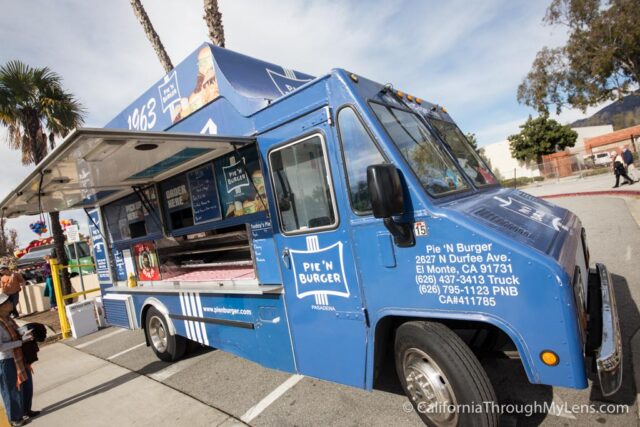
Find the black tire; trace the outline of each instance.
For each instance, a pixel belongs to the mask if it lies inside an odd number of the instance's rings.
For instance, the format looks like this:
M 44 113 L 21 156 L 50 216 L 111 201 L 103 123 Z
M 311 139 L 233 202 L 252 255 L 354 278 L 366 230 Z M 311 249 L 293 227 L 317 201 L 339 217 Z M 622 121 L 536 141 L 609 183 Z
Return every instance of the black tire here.
M 498 425 L 499 417 L 496 412 L 488 411 L 496 400 L 495 393 L 487 374 L 467 345 L 451 330 L 442 324 L 428 321 L 413 321 L 402 324 L 396 331 L 395 344 L 395 359 L 398 376 L 405 393 L 416 411 L 427 426 L 475 426 L 489 427 Z M 449 412 L 445 410 L 446 402 L 459 405 L 469 405 L 466 410 Z M 424 395 L 434 391 L 438 405 L 429 407 L 429 402 L 435 402 Z
M 150 345 L 157 357 L 162 361 L 171 362 L 179 360 L 185 353 L 187 340 L 183 337 L 176 335 L 171 335 L 169 331 L 168 324 L 163 314 L 154 307 L 150 307 L 145 318 L 145 331 Z

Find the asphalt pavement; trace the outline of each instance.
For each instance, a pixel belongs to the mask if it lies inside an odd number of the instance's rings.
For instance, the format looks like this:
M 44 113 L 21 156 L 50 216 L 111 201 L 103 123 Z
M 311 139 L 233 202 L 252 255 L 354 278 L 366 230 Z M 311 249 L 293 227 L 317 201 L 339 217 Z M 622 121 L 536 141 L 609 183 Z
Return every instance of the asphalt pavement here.
M 161 362 L 144 343 L 143 332 L 107 328 L 89 336 L 46 346 L 40 354 L 40 361 L 35 364 L 35 409 L 43 409 L 43 414 L 31 424 L 37 426 L 89 425 L 94 426 L 128 425 L 181 426 L 242 425 L 268 426 L 281 425 L 326 425 L 411 426 L 422 425 L 416 414 L 410 409 L 392 370 L 384 375 L 379 389 L 370 392 L 268 369 L 221 351 L 194 347 L 186 359 L 173 364 Z M 640 229 L 631 212 L 635 202 L 619 197 L 571 197 L 551 200 L 579 214 L 587 231 L 592 262 L 605 262 L 613 274 L 624 342 L 624 383 L 621 391 L 611 398 L 603 399 L 596 387 L 576 390 L 529 384 L 518 360 L 483 360 L 500 401 L 519 411 L 530 409 L 537 411 L 529 416 L 523 413 L 503 415 L 503 425 L 541 425 L 545 426 L 600 425 L 628 426 L 638 424 L 635 372 L 640 361 L 635 361 L 631 352 L 634 336 L 640 327 L 638 305 L 640 298 Z M 553 405 L 554 413 L 541 413 L 537 405 Z

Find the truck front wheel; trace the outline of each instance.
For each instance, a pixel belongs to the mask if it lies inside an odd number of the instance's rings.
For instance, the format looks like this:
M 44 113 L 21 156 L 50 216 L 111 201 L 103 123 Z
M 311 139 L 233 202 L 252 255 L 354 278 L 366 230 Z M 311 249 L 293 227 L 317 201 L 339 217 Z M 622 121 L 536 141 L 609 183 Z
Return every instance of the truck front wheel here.
M 498 415 L 490 410 L 496 398 L 494 390 L 482 366 L 466 344 L 452 331 L 443 324 L 425 321 L 413 321 L 402 324 L 396 331 L 395 344 L 395 357 L 396 369 L 403 388 L 414 408 L 425 424 L 429 426 L 498 426 Z
M 147 313 L 145 321 L 146 331 L 149 342 L 154 352 L 159 359 L 165 361 L 170 362 L 178 360 L 185 354 L 186 346 L 186 339 L 177 335 L 171 335 L 168 328 L 167 321 L 162 314 L 154 307 L 150 307 Z

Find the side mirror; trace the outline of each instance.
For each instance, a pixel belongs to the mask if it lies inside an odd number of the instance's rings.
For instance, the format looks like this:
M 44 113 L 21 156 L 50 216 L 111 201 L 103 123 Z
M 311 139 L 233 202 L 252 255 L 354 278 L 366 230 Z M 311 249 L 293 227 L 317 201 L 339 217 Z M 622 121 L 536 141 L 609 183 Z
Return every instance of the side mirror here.
M 385 226 L 394 237 L 394 242 L 400 247 L 408 247 L 416 245 L 412 227 L 408 224 L 399 223 L 394 220 L 392 216 L 401 215 L 404 211 L 404 192 L 398 170 L 393 164 L 378 164 L 367 167 L 367 180 L 373 214 L 377 218 L 383 218 Z
M 399 174 L 397 168 L 391 164 L 378 164 L 367 167 L 367 178 L 368 186 L 374 217 L 379 218 L 386 218 L 403 213 L 404 203 L 404 194 Z

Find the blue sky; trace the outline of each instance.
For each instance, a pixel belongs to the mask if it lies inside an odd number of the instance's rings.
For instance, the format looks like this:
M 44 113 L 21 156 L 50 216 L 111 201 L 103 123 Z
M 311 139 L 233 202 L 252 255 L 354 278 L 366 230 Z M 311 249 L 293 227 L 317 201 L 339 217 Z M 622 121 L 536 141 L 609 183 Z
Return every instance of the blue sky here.
M 388 1 L 220 0 L 228 48 L 314 75 L 320 75 L 336 67 L 345 68 L 382 83 L 390 82 L 399 89 L 445 106 L 465 132 L 475 132 L 481 145 L 506 139 L 534 111 L 516 102 L 517 86 L 529 69 L 537 51 L 543 46 L 559 46 L 567 39 L 564 28 L 548 27 L 541 24 L 548 2 L 519 0 L 447 1 L 392 0 Z M 77 96 L 88 110 L 86 126 L 101 127 L 163 75 L 163 70 L 126 0 L 101 1 L 95 0 L 13 1 L 4 0 L 0 17 L 0 65 L 12 59 L 19 59 L 33 66 L 48 66 L 63 76 L 65 86 Z M 175 66 L 207 38 L 206 26 L 202 18 L 202 0 L 143 0 L 144 5 Z M 0 176 L 0 200 L 26 176 L 29 169 L 19 165 L 19 155 L 2 144 L 0 150 L 5 169 Z M 33 218 L 10 220 L 9 226 L 17 229 L 22 244 L 36 237 L 27 227 Z M 585 116 L 581 111 L 567 110 L 558 119 L 566 123 Z M 84 220 L 84 214 L 78 212 L 64 216 Z M 4 130 L 0 128 L 0 140 L 5 141 Z

